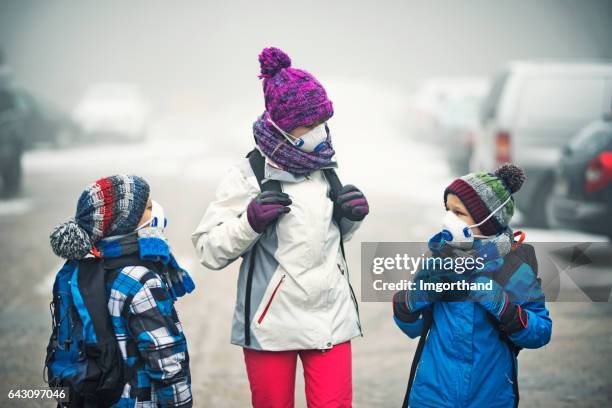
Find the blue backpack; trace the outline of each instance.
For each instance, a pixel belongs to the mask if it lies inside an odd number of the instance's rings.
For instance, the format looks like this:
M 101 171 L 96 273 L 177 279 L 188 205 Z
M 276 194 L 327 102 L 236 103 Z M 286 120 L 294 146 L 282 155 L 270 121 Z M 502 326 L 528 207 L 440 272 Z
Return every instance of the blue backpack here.
M 51 387 L 69 387 L 69 403 L 59 403 L 60 407 L 95 406 L 108 407 L 118 401 L 121 396 L 124 386 L 135 374 L 137 368 L 125 365 L 115 336 L 108 306 L 107 283 L 114 281 L 122 267 L 134 264 L 134 259 L 115 258 L 109 262 L 98 258 L 87 258 L 79 261 L 68 261 L 57 274 L 53 288 L 53 299 L 50 305 L 52 321 L 52 331 L 47 348 L 47 354 L 45 362 L 46 380 Z

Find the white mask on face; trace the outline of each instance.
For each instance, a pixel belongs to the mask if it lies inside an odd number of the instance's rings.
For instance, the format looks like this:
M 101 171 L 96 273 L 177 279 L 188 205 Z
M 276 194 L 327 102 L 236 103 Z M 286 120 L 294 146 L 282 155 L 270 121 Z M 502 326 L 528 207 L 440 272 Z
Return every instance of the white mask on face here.
M 466 222 L 461 219 L 452 211 L 447 211 L 443 219 L 443 228 L 442 233 L 444 238 L 448 244 L 454 247 L 462 249 L 468 249 L 473 246 L 474 238 L 489 238 L 491 237 L 480 235 L 474 235 L 471 229 L 479 226 L 485 223 L 489 219 L 498 211 L 504 207 L 505 205 L 511 198 L 511 196 L 493 211 L 484 219 L 480 222 L 476 224 L 468 226 Z
M 326 124 L 324 123 L 320 124 L 297 139 L 293 136 L 281 129 L 272 119 L 268 117 L 268 121 L 292 144 L 296 147 L 306 152 L 318 152 L 326 146 L 327 142 L 327 137 Z
M 163 231 L 167 225 L 167 219 L 166 219 L 163 207 L 156 201 L 152 200 L 152 204 L 151 217 L 148 221 L 141 225 L 138 229 L 149 227 L 158 228 Z

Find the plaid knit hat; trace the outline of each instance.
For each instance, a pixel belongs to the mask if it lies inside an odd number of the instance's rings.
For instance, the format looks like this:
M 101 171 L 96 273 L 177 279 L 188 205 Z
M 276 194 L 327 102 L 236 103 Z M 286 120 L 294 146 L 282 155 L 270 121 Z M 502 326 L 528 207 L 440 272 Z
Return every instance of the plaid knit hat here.
M 520 189 L 525 179 L 524 172 L 518 167 L 512 164 L 504 164 L 493 173 L 480 172 L 468 174 L 453 181 L 444 191 L 444 201 L 445 205 L 449 193 L 455 194 L 463 203 L 476 223 L 483 221 L 493 211 L 499 207 L 514 193 Z M 484 235 L 496 235 L 507 227 L 514 213 L 514 199 L 510 199 L 505 205 L 483 224 L 479 228 Z
M 50 238 L 51 246 L 56 255 L 68 259 L 80 259 L 87 255 L 95 244 L 103 237 L 126 234 L 136 229 L 146 207 L 150 191 L 148 183 L 141 177 L 129 175 L 117 175 L 100 179 L 93 183 L 85 189 L 78 200 L 76 214 L 74 219 L 56 226 L 51 233 Z
M 272 119 L 279 127 L 288 132 L 300 126 L 307 126 L 314 123 L 326 121 L 333 116 L 333 108 L 332 103 L 328 98 L 325 90 L 313 75 L 303 70 L 291 67 L 291 60 L 288 55 L 278 48 L 271 47 L 263 50 L 259 56 L 261 71 L 259 78 L 263 78 L 263 86 L 266 109 Z

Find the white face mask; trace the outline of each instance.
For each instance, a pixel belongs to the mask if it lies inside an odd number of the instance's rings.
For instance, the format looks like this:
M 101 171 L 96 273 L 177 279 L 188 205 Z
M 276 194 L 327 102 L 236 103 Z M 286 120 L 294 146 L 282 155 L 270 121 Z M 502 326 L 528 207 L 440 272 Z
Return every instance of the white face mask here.
M 306 152 L 318 152 L 326 146 L 327 142 L 327 132 L 325 123 L 320 124 L 297 139 L 293 136 L 283 130 L 273 121 L 268 116 L 268 121 L 292 144 L 296 147 Z
M 489 236 L 477 235 L 473 234 L 471 229 L 479 226 L 485 223 L 489 219 L 498 211 L 504 207 L 505 205 L 511 198 L 511 196 L 492 212 L 484 219 L 479 223 L 472 225 L 467 225 L 467 223 L 461 219 L 452 211 L 447 211 L 443 219 L 443 228 L 442 233 L 444 238 L 448 244 L 454 247 L 462 249 L 468 249 L 473 246 L 474 238 L 490 238 Z
M 156 201 L 152 200 L 151 218 L 143 224 L 137 229 L 148 227 L 158 228 L 163 231 L 167 225 L 167 219 L 166 219 L 163 207 Z

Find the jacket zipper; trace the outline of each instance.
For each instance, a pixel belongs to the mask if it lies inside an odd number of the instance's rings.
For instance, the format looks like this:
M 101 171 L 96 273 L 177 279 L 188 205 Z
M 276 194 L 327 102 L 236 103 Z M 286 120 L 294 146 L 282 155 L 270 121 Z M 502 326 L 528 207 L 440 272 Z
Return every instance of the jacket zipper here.
M 348 266 L 347 268 L 347 272 L 346 276 L 340 264 L 337 264 L 339 270 L 341 274 L 342 274 L 348 285 L 351 299 L 353 302 L 356 311 L 357 317 L 357 323 L 359 331 L 361 336 L 363 336 L 363 333 L 360 320 L 360 316 L 359 309 L 356 297 L 351 284 L 350 279 L 348 275 Z
M 274 289 L 265 307 L 258 320 L 258 324 L 261 324 L 263 320 L 266 315 L 271 304 L 280 286 L 283 282 L 285 278 L 286 275 L 283 275 L 278 283 Z

